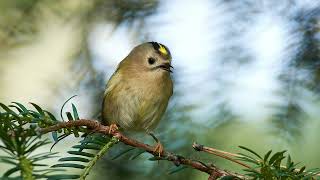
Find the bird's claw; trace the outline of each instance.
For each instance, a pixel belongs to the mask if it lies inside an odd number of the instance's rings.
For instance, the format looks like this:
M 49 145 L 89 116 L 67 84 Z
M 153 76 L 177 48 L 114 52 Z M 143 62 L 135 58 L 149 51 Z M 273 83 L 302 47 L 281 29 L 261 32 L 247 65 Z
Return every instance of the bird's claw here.
M 163 145 L 159 142 L 158 141 L 153 150 L 154 155 L 155 154 L 158 154 L 159 158 L 161 155 L 162 153 L 163 155 L 164 149 Z
M 119 129 L 117 125 L 115 124 L 111 124 L 109 127 L 109 132 L 108 133 L 110 134 L 115 132 Z

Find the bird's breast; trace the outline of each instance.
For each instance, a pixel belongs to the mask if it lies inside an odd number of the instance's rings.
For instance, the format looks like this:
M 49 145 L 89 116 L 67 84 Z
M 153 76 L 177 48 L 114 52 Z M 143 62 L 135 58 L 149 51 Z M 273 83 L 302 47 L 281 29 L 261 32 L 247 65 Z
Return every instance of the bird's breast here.
M 126 87 L 124 89 L 123 96 L 128 97 L 122 106 L 128 107 L 123 109 L 127 112 L 123 112 L 124 116 L 130 116 L 130 123 L 125 124 L 129 130 L 130 129 L 139 131 L 140 130 L 151 130 L 157 125 L 165 111 L 170 97 L 172 93 L 172 83 L 170 79 L 166 81 L 154 81 L 146 79 L 141 79 L 137 80 L 133 80 L 126 83 Z

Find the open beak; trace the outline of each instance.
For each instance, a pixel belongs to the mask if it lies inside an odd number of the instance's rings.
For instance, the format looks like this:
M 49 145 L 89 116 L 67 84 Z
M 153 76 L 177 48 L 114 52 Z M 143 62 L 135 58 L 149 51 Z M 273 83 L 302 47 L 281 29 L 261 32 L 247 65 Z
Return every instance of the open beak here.
M 173 70 L 173 65 L 172 67 L 170 63 L 165 63 L 160 65 L 157 67 L 167 71 L 171 73 L 174 72 L 170 69 L 172 68 Z

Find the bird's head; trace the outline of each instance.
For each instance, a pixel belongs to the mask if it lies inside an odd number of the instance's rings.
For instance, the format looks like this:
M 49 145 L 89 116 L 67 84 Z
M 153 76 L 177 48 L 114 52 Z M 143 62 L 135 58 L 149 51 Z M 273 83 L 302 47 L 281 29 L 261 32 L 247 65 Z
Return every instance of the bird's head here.
M 129 54 L 126 58 L 124 63 L 129 67 L 136 69 L 134 70 L 138 70 L 141 72 L 145 72 L 157 74 L 170 74 L 172 71 L 171 58 L 172 60 L 171 54 L 169 50 L 165 45 L 155 42 L 149 42 L 138 45 L 134 48 Z

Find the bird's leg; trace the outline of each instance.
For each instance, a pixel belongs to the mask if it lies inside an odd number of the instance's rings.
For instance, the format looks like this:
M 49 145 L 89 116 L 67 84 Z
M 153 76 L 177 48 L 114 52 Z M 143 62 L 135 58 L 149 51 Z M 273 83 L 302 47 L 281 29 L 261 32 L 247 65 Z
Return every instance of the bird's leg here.
M 153 150 L 153 152 L 158 154 L 159 158 L 160 157 L 164 150 L 164 148 L 160 141 L 159 140 L 152 132 L 148 132 L 149 135 L 153 137 L 152 138 L 156 141 L 156 144 Z
M 112 123 L 114 124 L 110 124 L 109 129 L 109 134 L 113 133 L 119 129 L 117 125 L 118 124 Z

